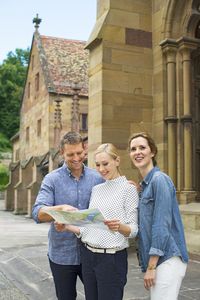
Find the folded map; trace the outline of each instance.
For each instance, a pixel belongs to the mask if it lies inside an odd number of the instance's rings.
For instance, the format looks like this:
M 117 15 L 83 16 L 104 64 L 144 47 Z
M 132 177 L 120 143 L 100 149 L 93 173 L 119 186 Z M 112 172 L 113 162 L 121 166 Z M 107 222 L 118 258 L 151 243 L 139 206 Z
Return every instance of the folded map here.
M 95 208 L 91 208 L 91 209 L 80 210 L 70 211 L 63 211 L 50 209 L 45 211 L 48 214 L 53 217 L 55 221 L 60 222 L 58 223 L 69 224 L 79 226 L 83 226 L 91 224 L 92 225 L 98 224 L 99 225 L 104 225 L 104 220 L 105 220 L 102 214 L 99 209 Z

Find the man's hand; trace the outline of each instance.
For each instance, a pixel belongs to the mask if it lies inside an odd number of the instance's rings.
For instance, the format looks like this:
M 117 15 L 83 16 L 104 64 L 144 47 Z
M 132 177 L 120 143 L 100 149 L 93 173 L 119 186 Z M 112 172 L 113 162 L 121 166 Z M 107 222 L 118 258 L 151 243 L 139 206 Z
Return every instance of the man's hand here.
M 77 208 L 70 205 L 64 204 L 60 205 L 52 206 L 45 206 L 40 209 L 38 215 L 38 219 L 42 222 L 50 222 L 54 220 L 53 217 L 52 217 L 46 213 L 46 211 L 51 210 L 69 211 L 73 211 L 77 210 Z
M 77 208 L 70 205 L 64 204 L 62 205 L 60 205 L 54 206 L 55 210 L 66 211 L 74 211 L 79 210 Z

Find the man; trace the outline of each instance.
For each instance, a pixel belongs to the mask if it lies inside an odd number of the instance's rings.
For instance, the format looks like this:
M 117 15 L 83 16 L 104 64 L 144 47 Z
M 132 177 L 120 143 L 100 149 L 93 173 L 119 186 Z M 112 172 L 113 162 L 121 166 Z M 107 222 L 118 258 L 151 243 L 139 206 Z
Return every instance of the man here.
M 83 140 L 80 134 L 75 132 L 68 132 L 62 139 L 60 143 L 61 152 L 65 162 L 63 166 L 53 171 L 46 175 L 43 181 L 35 203 L 33 207 L 32 215 L 36 222 L 50 222 L 54 220 L 44 211 L 47 209 L 54 209 L 67 210 L 76 208 L 80 209 L 84 209 L 88 208 L 91 191 L 94 186 L 104 181 L 96 171 L 85 166 L 83 162 L 85 159 L 85 154 Z M 77 275 L 82 279 L 79 248 L 79 242 L 75 235 L 69 232 L 62 233 L 55 230 L 54 223 L 52 222 L 49 231 L 49 243 L 48 254 L 50 266 L 54 280 L 57 298 L 60 300 L 75 300 L 77 295 L 76 291 L 76 287 Z

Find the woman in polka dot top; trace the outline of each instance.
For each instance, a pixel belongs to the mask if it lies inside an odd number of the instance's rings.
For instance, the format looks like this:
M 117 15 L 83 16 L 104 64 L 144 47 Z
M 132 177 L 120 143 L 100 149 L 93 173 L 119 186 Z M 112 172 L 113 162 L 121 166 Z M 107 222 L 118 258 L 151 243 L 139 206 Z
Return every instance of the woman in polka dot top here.
M 55 225 L 58 231 L 70 231 L 76 234 L 81 240 L 81 257 L 83 278 L 86 300 L 122 300 L 124 288 L 127 280 L 127 249 L 129 246 L 129 238 L 135 237 L 138 231 L 137 218 L 138 196 L 137 190 L 135 186 L 129 183 L 125 176 L 122 176 L 119 168 L 120 162 L 120 158 L 114 145 L 107 143 L 99 146 L 95 152 L 94 158 L 97 171 L 101 174 L 105 181 L 104 183 L 97 185 L 92 189 L 89 208 L 98 208 L 104 216 L 105 220 L 105 227 L 95 227 L 93 226 L 81 227 L 59 224 Z

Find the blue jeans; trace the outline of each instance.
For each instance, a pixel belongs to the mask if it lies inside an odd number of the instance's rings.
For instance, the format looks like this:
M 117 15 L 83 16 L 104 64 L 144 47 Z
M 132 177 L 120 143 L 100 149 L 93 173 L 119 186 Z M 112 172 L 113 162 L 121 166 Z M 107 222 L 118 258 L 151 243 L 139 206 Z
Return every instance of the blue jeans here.
M 75 300 L 77 296 L 76 287 L 77 277 L 78 275 L 82 281 L 82 276 L 81 265 L 60 265 L 53 262 L 49 259 L 50 266 L 54 281 L 56 292 L 56 293 L 58 300 Z
M 85 292 L 86 300 L 122 300 L 123 298 L 124 287 L 127 281 L 127 252 L 125 248 L 125 250 L 119 251 L 114 254 L 109 254 L 93 253 L 82 244 L 81 247 L 81 254 L 82 266 L 83 280 Z

